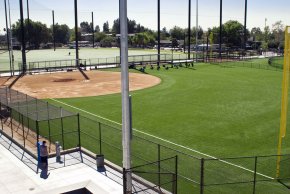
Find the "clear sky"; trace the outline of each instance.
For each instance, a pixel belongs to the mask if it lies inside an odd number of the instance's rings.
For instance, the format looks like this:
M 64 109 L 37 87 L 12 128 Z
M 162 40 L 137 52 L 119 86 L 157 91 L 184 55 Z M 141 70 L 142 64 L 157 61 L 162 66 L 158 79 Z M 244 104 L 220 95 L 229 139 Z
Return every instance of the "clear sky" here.
M 274 22 L 281 20 L 284 25 L 290 25 L 290 0 L 248 0 L 248 29 L 257 26 L 263 29 L 265 25 L 265 18 L 267 18 L 267 25 L 271 27 Z M 74 24 L 74 0 L 29 0 L 30 8 L 30 18 L 47 24 L 48 26 L 52 24 L 51 10 L 55 10 L 55 22 L 62 24 L 66 23 L 72 28 Z M 79 23 L 83 21 L 91 22 L 91 12 L 94 12 L 95 25 L 99 25 L 101 29 L 104 22 L 109 21 L 111 27 L 114 19 L 118 18 L 118 6 L 119 0 L 78 0 L 79 16 Z M 188 24 L 188 0 L 161 0 L 161 27 L 165 27 L 169 29 L 176 25 L 185 28 Z M 154 30 L 157 28 L 157 0 L 128 0 L 128 17 L 135 20 L 139 23 Z M 199 25 L 204 29 L 219 25 L 219 0 L 199 0 Z M 244 13 L 244 0 L 223 0 L 223 21 L 232 20 L 237 20 L 243 23 Z M 11 17 L 12 23 L 19 19 L 19 0 L 9 0 L 11 7 Z M 0 33 L 3 33 L 3 28 L 5 27 L 4 0 L 1 0 L 0 7 Z M 196 26 L 196 0 L 192 0 L 192 17 L 191 26 Z M 24 17 L 27 17 L 26 10 L 26 0 L 23 0 L 24 6 Z

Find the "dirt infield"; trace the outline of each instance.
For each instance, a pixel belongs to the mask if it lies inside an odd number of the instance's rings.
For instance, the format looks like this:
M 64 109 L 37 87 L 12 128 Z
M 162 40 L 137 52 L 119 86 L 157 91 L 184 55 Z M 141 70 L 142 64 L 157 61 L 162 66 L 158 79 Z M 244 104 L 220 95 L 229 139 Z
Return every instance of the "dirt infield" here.
M 10 86 L 14 89 L 34 97 L 42 99 L 45 98 L 66 98 L 77 97 L 94 96 L 110 94 L 117 93 L 121 93 L 121 74 L 118 72 L 94 71 L 85 71 L 84 73 L 77 71 L 75 72 L 68 72 L 47 74 L 31 75 L 26 75 L 17 79 L 16 77 L 10 78 L 0 78 L 0 84 L 3 85 Z M 130 91 L 151 87 L 160 83 L 161 81 L 160 79 L 154 76 L 143 74 L 134 73 L 130 73 L 129 77 L 130 83 Z

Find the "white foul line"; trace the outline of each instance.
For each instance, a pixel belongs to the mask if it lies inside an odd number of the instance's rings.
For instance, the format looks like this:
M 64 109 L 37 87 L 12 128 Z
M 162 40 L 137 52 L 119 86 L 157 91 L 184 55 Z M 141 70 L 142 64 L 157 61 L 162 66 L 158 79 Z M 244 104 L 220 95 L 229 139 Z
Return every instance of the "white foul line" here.
M 199 154 L 219 161 L 244 170 L 249 171 L 247 172 L 255 173 L 254 171 L 238 165 L 228 162 L 224 160 L 219 159 L 215 157 L 201 152 L 193 149 L 170 141 L 153 135 L 142 131 L 136 130 L 138 129 L 132 129 L 137 132 L 162 141 L 173 145 Z M 76 107 L 63 102 L 52 98 L 49 99 L 67 106 L 83 112 L 102 119 L 110 122 L 121 126 L 122 124 L 103 117 L 92 113 Z M 269 179 L 274 180 L 275 178 L 269 176 L 256 172 L 259 175 Z

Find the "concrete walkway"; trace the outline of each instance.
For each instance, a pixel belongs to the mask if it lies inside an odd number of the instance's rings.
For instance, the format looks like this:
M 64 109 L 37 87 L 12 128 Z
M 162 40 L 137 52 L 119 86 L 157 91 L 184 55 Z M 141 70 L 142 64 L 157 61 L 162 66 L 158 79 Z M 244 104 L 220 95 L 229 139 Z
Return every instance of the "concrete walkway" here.
M 93 193 L 104 194 L 120 194 L 124 192 L 121 184 L 119 184 L 121 179 L 120 175 L 114 173 L 106 168 L 106 172 L 100 173 L 93 168 L 80 161 L 80 154 L 76 153 L 65 155 L 62 159 L 63 162 L 57 163 L 54 158 L 49 159 L 49 166 L 48 171 L 41 171 L 37 166 L 37 161 L 27 154 L 22 150 L 3 136 L 0 136 L 0 188 L 1 194 L 22 194 L 49 193 L 53 194 L 66 192 L 83 188 L 86 188 Z

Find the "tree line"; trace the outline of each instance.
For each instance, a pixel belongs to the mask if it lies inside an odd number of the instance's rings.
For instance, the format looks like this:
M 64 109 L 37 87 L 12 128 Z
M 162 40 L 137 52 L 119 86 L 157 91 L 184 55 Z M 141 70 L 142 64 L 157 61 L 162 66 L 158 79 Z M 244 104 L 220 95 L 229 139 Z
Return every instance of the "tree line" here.
M 273 48 L 278 49 L 283 49 L 284 45 L 284 26 L 281 21 L 278 21 L 273 24 L 271 29 L 268 25 L 263 30 L 256 26 L 250 30 L 248 28 L 245 35 L 244 26 L 236 20 L 230 20 L 222 25 L 222 43 L 228 47 L 233 48 L 239 48 L 243 45 L 244 37 L 246 37 L 247 43 L 251 45 L 253 49 L 262 49 L 264 50 Z M 47 27 L 47 25 L 40 22 L 26 19 L 24 22 L 25 36 L 25 43 L 28 43 L 36 49 L 40 47 L 41 43 L 46 44 L 55 40 L 56 43 L 67 44 L 75 40 L 75 30 L 70 28 L 65 24 L 57 24 Z M 78 40 L 84 40 L 83 34 L 89 35 L 94 33 L 94 41 L 100 43 L 100 45 L 110 47 L 119 43 L 118 35 L 120 32 L 119 19 L 115 19 L 111 28 L 108 21 L 104 23 L 101 30 L 99 24 L 93 27 L 92 24 L 85 21 L 80 23 L 78 31 Z M 157 36 L 157 32 L 145 27 L 133 20 L 128 19 L 128 33 L 132 35 L 128 39 L 130 45 L 134 47 L 142 47 L 140 48 L 152 47 L 156 44 Z M 191 44 L 204 44 L 210 41 L 212 44 L 219 44 L 219 33 L 220 27 L 218 26 L 204 30 L 200 27 L 197 29 L 194 26 L 191 30 Z M 164 27 L 161 31 L 161 40 L 166 40 L 171 41 L 182 40 L 184 45 L 188 45 L 188 29 L 175 26 L 173 28 L 168 30 Z M 12 25 L 12 34 L 20 43 L 21 39 L 21 34 L 20 21 L 18 21 Z M 196 43 L 195 35 L 197 30 L 198 37 L 198 42 Z

